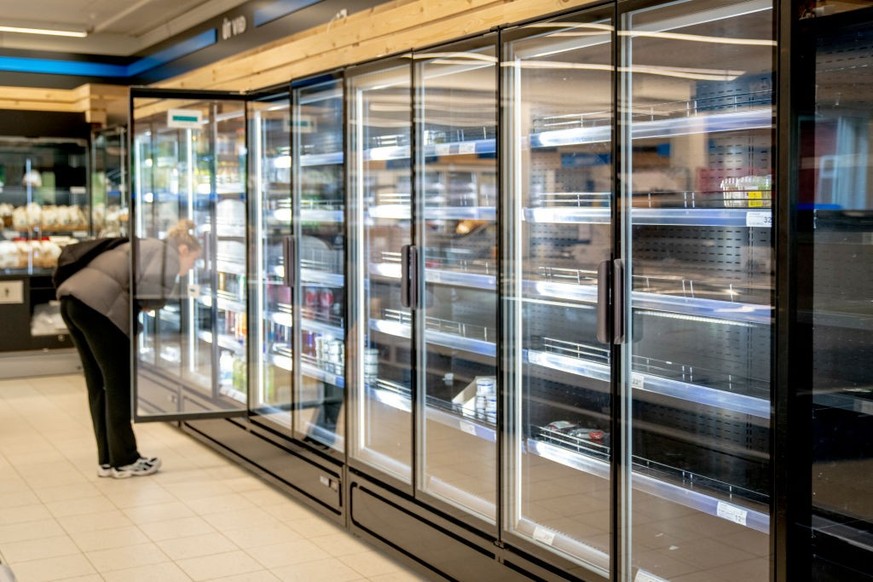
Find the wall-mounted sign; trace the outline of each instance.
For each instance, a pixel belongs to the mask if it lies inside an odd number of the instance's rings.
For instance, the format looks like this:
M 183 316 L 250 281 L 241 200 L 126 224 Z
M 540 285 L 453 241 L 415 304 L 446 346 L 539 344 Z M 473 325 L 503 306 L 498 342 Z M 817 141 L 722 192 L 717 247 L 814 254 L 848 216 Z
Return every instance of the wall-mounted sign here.
M 202 112 L 198 110 L 170 109 L 167 115 L 167 125 L 169 128 L 190 129 L 199 129 L 202 124 Z
M 226 17 L 222 20 L 221 29 L 221 40 L 227 40 L 245 32 L 247 27 L 247 21 L 245 15 L 242 15 L 231 18 Z

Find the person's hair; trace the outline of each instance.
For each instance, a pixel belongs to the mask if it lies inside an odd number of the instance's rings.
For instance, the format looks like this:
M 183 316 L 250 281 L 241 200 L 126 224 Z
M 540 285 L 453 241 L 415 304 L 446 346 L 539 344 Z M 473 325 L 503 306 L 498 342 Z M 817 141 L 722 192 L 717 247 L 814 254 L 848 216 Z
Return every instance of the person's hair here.
M 200 251 L 201 245 L 194 233 L 195 224 L 190 220 L 186 219 L 182 219 L 173 226 L 169 228 L 166 239 L 168 244 L 177 249 L 184 244 L 190 251 Z

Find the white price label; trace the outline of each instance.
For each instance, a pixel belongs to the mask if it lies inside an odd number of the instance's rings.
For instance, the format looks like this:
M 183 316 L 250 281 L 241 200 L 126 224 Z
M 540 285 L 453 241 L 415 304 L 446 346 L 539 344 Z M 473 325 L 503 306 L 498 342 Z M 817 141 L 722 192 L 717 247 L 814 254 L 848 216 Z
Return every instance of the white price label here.
M 747 525 L 747 519 L 748 511 L 724 502 L 718 502 L 717 509 L 717 515 L 729 521 L 745 526 Z
M 746 212 L 746 227 L 763 227 L 768 228 L 772 227 L 772 216 L 771 212 L 754 212 Z
M 552 545 L 555 537 L 555 532 L 550 531 L 543 527 L 537 526 L 533 533 L 533 538 L 538 541 L 548 545 Z
M 435 149 L 437 155 L 447 155 L 451 153 L 451 144 L 436 144 Z
M 23 291 L 24 287 L 22 280 L 12 280 L 0 282 L 0 304 L 24 304 L 24 295 Z
M 465 433 L 475 436 L 476 434 L 476 428 L 474 424 L 464 421 L 460 421 L 460 429 Z
M 475 142 L 464 142 L 459 145 L 459 154 L 472 154 L 476 153 L 476 146 Z
M 643 390 L 645 386 L 645 375 L 637 373 L 633 373 L 631 380 L 631 388 L 635 390 Z
M 649 573 L 644 570 L 638 570 L 636 575 L 634 578 L 634 582 L 666 582 L 661 578 Z

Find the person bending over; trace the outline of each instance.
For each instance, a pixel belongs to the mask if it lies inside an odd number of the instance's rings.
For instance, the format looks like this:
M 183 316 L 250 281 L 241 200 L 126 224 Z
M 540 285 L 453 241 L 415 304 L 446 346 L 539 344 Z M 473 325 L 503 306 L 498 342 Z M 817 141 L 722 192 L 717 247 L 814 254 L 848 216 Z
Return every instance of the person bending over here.
M 143 457 L 138 450 L 131 417 L 131 243 L 128 242 L 102 253 L 61 284 L 56 293 L 61 305 L 61 313 L 80 356 L 88 392 L 90 412 L 97 444 L 99 477 L 123 478 L 153 474 L 161 467 L 158 457 Z M 149 304 L 171 297 L 179 276 L 187 275 L 201 253 L 201 245 L 193 233 L 194 223 L 183 219 L 169 230 L 166 239 L 142 239 L 137 241 L 137 258 L 136 285 L 138 296 L 149 298 Z M 144 307 L 138 302 L 137 309 Z

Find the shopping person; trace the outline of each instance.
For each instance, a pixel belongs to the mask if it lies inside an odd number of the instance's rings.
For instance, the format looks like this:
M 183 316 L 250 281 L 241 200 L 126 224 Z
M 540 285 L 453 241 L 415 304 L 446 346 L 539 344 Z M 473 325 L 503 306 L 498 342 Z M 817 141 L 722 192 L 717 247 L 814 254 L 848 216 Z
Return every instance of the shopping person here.
M 131 314 L 131 243 L 125 243 L 100 254 L 59 286 L 57 295 L 61 303 L 61 313 L 81 358 L 87 389 L 98 454 L 98 476 L 120 478 L 153 474 L 161 467 L 160 459 L 141 456 L 138 450 L 131 417 Z M 193 222 L 183 219 L 170 229 L 165 239 L 143 239 L 137 241 L 136 289 L 138 298 L 146 298 L 151 309 L 171 297 L 178 278 L 188 273 L 200 255 L 201 246 L 193 232 Z

